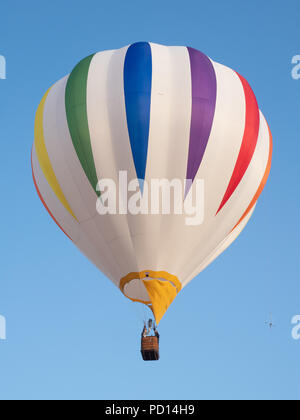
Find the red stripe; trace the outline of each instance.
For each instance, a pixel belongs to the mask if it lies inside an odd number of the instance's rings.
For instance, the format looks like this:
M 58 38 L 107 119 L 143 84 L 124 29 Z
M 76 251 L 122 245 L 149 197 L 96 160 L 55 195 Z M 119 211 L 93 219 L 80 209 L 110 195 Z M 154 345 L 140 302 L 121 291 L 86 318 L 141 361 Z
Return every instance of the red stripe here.
M 269 127 L 268 125 L 269 135 L 269 155 L 267 164 L 265 172 L 261 182 L 257 191 L 254 197 L 243 215 L 240 219 L 239 221 L 233 229 L 234 230 L 247 216 L 253 208 L 255 205 L 265 186 L 269 176 L 271 168 L 272 158 L 273 146 L 272 135 Z
M 217 213 L 217 215 L 231 197 L 241 181 L 245 173 L 248 168 L 254 153 L 258 141 L 259 125 L 259 110 L 256 98 L 249 84 L 242 76 L 238 74 L 244 89 L 246 105 L 246 109 L 245 128 L 240 151 L 229 185 Z
M 70 240 L 72 241 L 72 239 L 70 237 L 64 230 L 60 225 L 51 212 L 45 202 L 40 192 L 34 175 L 33 167 L 32 150 L 31 152 L 31 159 L 32 175 L 35 187 L 39 197 L 47 211 L 51 217 L 57 225 Z

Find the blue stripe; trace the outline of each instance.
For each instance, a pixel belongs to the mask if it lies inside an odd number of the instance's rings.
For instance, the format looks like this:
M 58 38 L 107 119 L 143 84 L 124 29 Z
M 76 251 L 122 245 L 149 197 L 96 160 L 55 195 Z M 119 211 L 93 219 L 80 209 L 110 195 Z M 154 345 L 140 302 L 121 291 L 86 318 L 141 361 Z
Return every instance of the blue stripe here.
M 152 74 L 152 59 L 150 43 L 140 42 L 131 45 L 128 49 L 125 59 L 124 68 L 124 87 L 127 123 L 134 163 L 138 179 L 144 180 L 145 176 L 147 159 L 149 132 L 151 96 Z

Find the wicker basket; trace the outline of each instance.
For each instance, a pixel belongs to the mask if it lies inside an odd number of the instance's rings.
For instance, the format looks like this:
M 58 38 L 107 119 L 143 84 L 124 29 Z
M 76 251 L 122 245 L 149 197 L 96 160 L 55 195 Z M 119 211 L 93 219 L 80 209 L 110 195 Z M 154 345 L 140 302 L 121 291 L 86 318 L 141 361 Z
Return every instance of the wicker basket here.
M 142 337 L 141 344 L 141 352 L 143 359 L 144 360 L 148 361 L 153 360 L 159 360 L 159 341 L 157 337 L 155 336 L 151 336 L 147 337 Z

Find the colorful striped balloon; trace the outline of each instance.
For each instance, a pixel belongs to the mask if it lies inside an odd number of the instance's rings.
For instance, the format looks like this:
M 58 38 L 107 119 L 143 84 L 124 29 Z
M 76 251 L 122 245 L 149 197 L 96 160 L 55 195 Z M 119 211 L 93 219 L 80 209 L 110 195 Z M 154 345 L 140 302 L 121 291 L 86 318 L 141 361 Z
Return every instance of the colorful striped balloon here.
M 266 121 L 259 108 L 254 94 L 247 81 L 233 70 L 215 62 L 199 51 L 184 47 L 168 47 L 152 43 L 140 42 L 118 50 L 99 52 L 81 61 L 69 75 L 52 86 L 45 95 L 37 111 L 35 125 L 35 139 L 32 151 L 32 167 L 34 183 L 41 200 L 55 222 L 83 253 L 131 300 L 144 303 L 151 308 L 158 323 L 181 289 L 203 270 L 235 240 L 249 221 L 270 172 L 272 151 L 272 137 Z M 120 171 L 126 172 L 128 180 L 139 179 L 139 197 L 146 195 L 145 186 L 153 180 L 182 180 L 184 203 L 196 193 L 197 180 L 204 181 L 203 220 L 201 224 L 191 226 L 186 223 L 186 214 L 149 214 L 134 214 L 123 212 L 101 215 L 97 212 L 96 203 L 103 198 L 97 186 L 99 180 L 110 179 L 119 188 Z

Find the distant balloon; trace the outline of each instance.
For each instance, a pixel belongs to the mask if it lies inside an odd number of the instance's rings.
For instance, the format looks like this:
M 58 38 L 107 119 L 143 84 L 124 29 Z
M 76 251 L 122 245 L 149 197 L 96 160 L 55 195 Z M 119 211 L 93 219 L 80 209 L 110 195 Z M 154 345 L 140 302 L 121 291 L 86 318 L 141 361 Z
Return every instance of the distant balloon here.
M 81 61 L 70 74 L 52 86 L 45 95 L 37 111 L 35 126 L 35 139 L 32 151 L 32 165 L 34 182 L 41 200 L 56 223 L 83 253 L 131 300 L 144 303 L 151 308 L 158 323 L 180 290 L 225 250 L 237 237 L 249 221 L 270 172 L 272 151 L 272 137 L 266 121 L 259 109 L 256 99 L 247 81 L 233 70 L 215 62 L 199 51 L 185 47 L 168 47 L 151 43 L 140 42 L 118 50 L 100 52 Z M 119 190 L 121 171 L 126 172 L 128 180 L 139 179 L 138 192 L 141 198 L 147 193 L 145 185 L 155 179 L 172 181 L 179 180 L 185 185 L 182 199 L 184 203 L 194 195 L 197 180 L 204 180 L 203 224 L 186 224 L 186 214 L 132 214 L 120 211 L 115 214 L 100 215 L 95 204 L 104 198 L 97 182 L 106 179 L 112 180 Z M 118 198 L 118 205 L 122 207 L 123 198 Z

